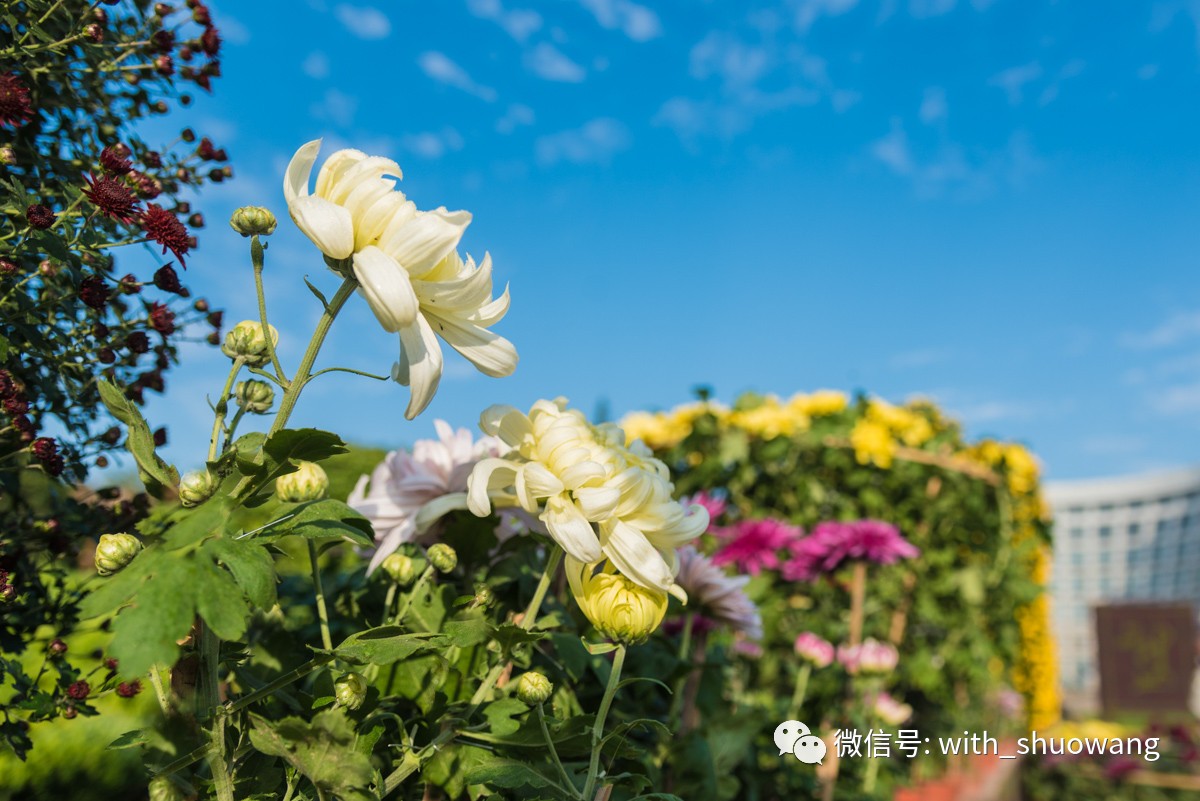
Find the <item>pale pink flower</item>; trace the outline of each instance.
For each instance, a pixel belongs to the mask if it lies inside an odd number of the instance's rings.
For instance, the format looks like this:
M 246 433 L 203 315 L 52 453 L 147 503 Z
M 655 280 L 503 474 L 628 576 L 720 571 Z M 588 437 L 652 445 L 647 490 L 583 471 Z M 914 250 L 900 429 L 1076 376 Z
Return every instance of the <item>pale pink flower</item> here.
M 894 727 L 900 726 L 911 718 L 913 713 L 912 707 L 894 698 L 886 692 L 881 692 L 876 695 L 874 703 L 874 713 L 884 724 Z
M 362 476 L 346 503 L 369 519 L 375 531 L 376 549 L 371 558 L 367 573 L 374 571 L 383 560 L 405 543 L 431 539 L 435 533 L 435 524 L 448 512 L 466 509 L 467 480 L 475 464 L 485 457 L 498 456 L 505 447 L 498 439 L 486 435 L 477 441 L 465 427 L 455 431 L 443 420 L 435 420 L 434 425 L 439 439 L 418 440 L 413 445 L 411 453 L 402 449 L 390 452 L 370 476 Z
M 842 645 L 837 647 L 837 659 L 850 675 L 882 675 L 892 672 L 898 663 L 898 653 L 894 646 L 868 638 L 858 645 Z
M 701 554 L 693 546 L 686 546 L 678 550 L 679 570 L 674 581 L 688 594 L 688 609 L 744 635 L 751 640 L 760 640 L 763 634 L 761 617 L 757 608 L 742 589 L 749 580 L 748 576 L 729 576 L 709 558 Z
M 829 666 L 835 658 L 835 648 L 831 643 L 812 632 L 804 632 L 797 636 L 794 645 L 795 653 L 815 667 L 822 668 Z
M 726 512 L 728 503 L 724 497 L 703 490 L 688 498 L 684 498 L 680 501 L 686 508 L 693 504 L 700 505 L 708 512 L 710 523 L 709 530 L 712 531 L 716 526 L 716 521 Z

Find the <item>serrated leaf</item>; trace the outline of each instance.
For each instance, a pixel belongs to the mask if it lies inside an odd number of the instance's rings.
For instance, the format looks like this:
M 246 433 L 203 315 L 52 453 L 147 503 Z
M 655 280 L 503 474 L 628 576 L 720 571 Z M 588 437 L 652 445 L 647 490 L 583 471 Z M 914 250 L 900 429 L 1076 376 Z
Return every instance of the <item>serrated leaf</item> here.
M 515 697 L 506 697 L 498 700 L 486 706 L 483 710 L 483 715 L 489 722 L 490 731 L 496 735 L 503 736 L 512 734 L 519 730 L 522 722 L 513 718 L 523 715 L 529 711 L 530 707 Z
M 178 483 L 179 475 L 177 470 L 162 460 L 157 454 L 152 431 L 137 408 L 114 383 L 101 377 L 97 382 L 98 391 L 105 406 L 114 417 L 128 426 L 126 446 L 138 464 L 143 482 L 150 493 L 160 497 L 164 488 Z
M 214 560 L 219 561 L 233 576 L 235 580 L 252 604 L 261 609 L 270 609 L 276 603 L 276 574 L 273 560 L 265 548 L 250 541 L 241 541 L 227 536 L 206 542 L 204 548 Z
M 261 449 L 251 461 L 239 455 L 238 462 L 240 469 L 247 460 L 246 472 L 257 479 L 243 491 L 242 498 L 248 498 L 267 486 L 278 477 L 296 471 L 298 461 L 318 462 L 331 456 L 349 452 L 342 440 L 335 434 L 311 428 L 280 430 L 270 435 L 262 442 Z
M 539 789 L 552 787 L 554 783 L 530 766 L 524 763 L 511 760 L 499 759 L 474 766 L 466 772 L 465 780 L 467 784 L 486 784 L 501 788 L 512 789 L 523 787 L 531 787 Z
M 382 665 L 390 664 L 406 658 L 417 652 L 442 645 L 428 634 L 411 634 L 396 626 L 383 626 L 352 634 L 333 650 L 340 659 L 360 664 L 368 663 Z
M 345 503 L 331 499 L 324 499 L 297 506 L 287 517 L 252 537 L 255 542 L 271 542 L 286 536 L 293 535 L 315 540 L 342 538 L 368 548 L 374 544 L 373 530 L 368 519 Z
M 233 580 L 230 575 L 205 558 L 198 558 L 193 573 L 195 585 L 190 591 L 195 593 L 198 612 L 211 629 L 223 640 L 232 641 L 240 639 L 245 632 L 250 611 L 244 599 L 242 590 Z
M 196 609 L 195 596 L 191 590 L 195 583 L 193 559 L 164 554 L 164 558 L 157 560 L 154 573 L 138 590 L 133 604 L 118 616 L 113 626 L 112 654 L 119 660 L 123 674 L 133 676 L 145 673 L 155 664 L 173 662 L 178 652 L 177 641 L 186 636 L 192 625 Z
M 274 723 L 255 715 L 251 716 L 253 727 L 249 735 L 252 743 L 261 752 L 282 758 L 306 777 L 324 793 L 330 793 L 345 801 L 364 801 L 375 798 L 366 788 L 371 784 L 374 773 L 369 757 L 356 750 L 353 726 L 341 709 L 330 709 L 317 714 L 310 723 L 296 717 L 289 717 Z
M 494 629 L 491 623 L 485 619 L 480 617 L 446 621 L 444 625 L 441 638 L 445 644 L 465 648 L 485 642 L 492 638 Z
M 193 509 L 174 523 L 164 536 L 164 541 L 170 549 L 176 549 L 196 544 L 208 536 L 219 536 L 224 533 L 230 512 L 230 502 L 228 496 L 217 496 Z
M 163 556 L 162 550 L 157 548 L 142 550 L 130 564 L 112 576 L 101 578 L 89 586 L 94 588 L 83 597 L 79 609 L 81 618 L 86 619 L 113 612 L 133 597 L 145 582 L 150 574 L 157 572 L 158 562 Z

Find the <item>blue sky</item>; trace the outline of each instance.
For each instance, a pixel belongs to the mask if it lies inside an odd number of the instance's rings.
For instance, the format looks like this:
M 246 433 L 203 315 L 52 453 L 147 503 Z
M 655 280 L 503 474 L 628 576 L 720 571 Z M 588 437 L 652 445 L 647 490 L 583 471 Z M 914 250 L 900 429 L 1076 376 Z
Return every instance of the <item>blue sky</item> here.
M 932 396 L 965 422 L 970 433 L 1022 440 L 1039 452 L 1051 479 L 1145 470 L 1200 462 L 1200 280 L 1196 280 L 1200 186 L 1200 7 L 1195 2 L 1119 3 L 994 0 L 796 0 L 782 4 L 688 0 L 643 5 L 627 0 L 219 3 L 214 14 L 227 40 L 215 93 L 170 122 L 191 125 L 228 149 L 238 178 L 201 198 L 209 222 L 187 276 L 233 322 L 254 313 L 245 242 L 224 225 L 230 211 L 245 202 L 271 206 L 282 220 L 267 257 L 269 303 L 293 365 L 320 310 L 301 282 L 305 274 L 331 291 L 337 281 L 287 218 L 279 182 L 293 149 L 314 137 L 398 159 L 406 173 L 402 187 L 422 209 L 443 205 L 475 213 L 464 250 L 493 256 L 497 281 L 511 283 L 513 308 L 498 328 L 522 354 L 515 377 L 483 378 L 453 354 L 436 400 L 414 424 L 402 420 L 408 390 L 351 376 L 322 377 L 303 397 L 294 423 L 330 427 L 352 441 L 394 446 L 431 434 L 434 416 L 472 428 L 483 406 L 564 395 L 589 412 L 604 398 L 615 414 L 685 402 L 696 384 L 709 384 L 727 401 L 746 389 L 785 394 L 824 387 L 869 391 L 897 401 L 913 394 Z M 201 458 L 210 417 L 203 399 L 225 376 L 219 353 L 190 348 L 165 397 L 151 401 L 148 413 L 172 427 L 171 457 L 187 467 Z M 357 299 L 337 326 L 321 363 L 387 372 L 398 346 Z

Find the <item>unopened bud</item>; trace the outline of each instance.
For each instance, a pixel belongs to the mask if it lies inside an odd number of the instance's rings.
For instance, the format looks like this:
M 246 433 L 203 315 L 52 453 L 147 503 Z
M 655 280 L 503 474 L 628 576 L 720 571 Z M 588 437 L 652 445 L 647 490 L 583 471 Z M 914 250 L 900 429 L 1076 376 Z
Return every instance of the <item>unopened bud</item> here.
M 251 379 L 237 383 L 234 392 L 234 397 L 237 404 L 248 412 L 255 414 L 266 414 L 270 409 L 274 400 L 274 391 L 271 385 L 264 381 Z
M 7 165 L 11 165 L 16 163 L 16 154 L 14 148 L 7 146 L 0 147 L 0 164 Z
M 477 583 L 475 586 L 475 595 L 471 602 L 471 606 L 476 607 L 489 607 L 495 600 L 495 596 L 490 586 L 484 583 Z
M 342 675 L 335 681 L 334 686 L 335 697 L 337 704 L 351 711 L 356 710 L 360 707 L 366 698 L 368 687 L 367 681 L 363 675 L 355 672 L 351 672 Z
M 185 507 L 194 507 L 204 502 L 216 491 L 218 484 L 217 478 L 209 470 L 205 469 L 191 472 L 185 475 L 180 482 L 179 491 L 180 502 Z
M 266 335 L 261 324 L 256 321 L 246 320 L 239 323 L 226 335 L 222 349 L 223 353 L 232 359 L 241 357 L 246 365 L 255 367 L 267 364 L 270 360 Z M 271 345 L 276 345 L 279 339 L 278 332 L 274 326 L 270 326 Z
M 447 573 L 453 570 L 457 564 L 457 555 L 455 550 L 450 546 L 443 543 L 439 543 L 430 547 L 427 552 L 430 563 L 440 572 Z
M 266 236 L 271 234 L 275 231 L 277 224 L 276 216 L 269 210 L 263 207 L 253 206 L 244 206 L 236 210 L 231 217 L 230 222 L 232 228 L 240 234 L 247 237 L 254 235 Z
M 516 694 L 519 700 L 528 705 L 535 706 L 543 703 L 549 699 L 553 692 L 553 684 L 542 673 L 535 671 L 527 671 L 521 675 L 517 682 Z
M 291 503 L 301 503 L 326 498 L 328 491 L 328 478 L 324 470 L 317 464 L 301 460 L 296 471 L 283 475 L 276 480 L 275 493 L 280 501 Z
M 394 582 L 402 587 L 406 587 L 412 583 L 416 576 L 416 565 L 413 559 L 405 554 L 393 553 L 382 562 L 381 568 Z
M 130 563 L 142 549 L 143 545 L 135 536 L 126 533 L 101 535 L 95 553 L 94 563 L 99 576 L 109 576 L 119 571 Z
M 183 801 L 186 797 L 183 791 L 178 787 L 174 783 L 168 776 L 160 776 L 155 778 L 150 782 L 149 789 L 149 801 Z

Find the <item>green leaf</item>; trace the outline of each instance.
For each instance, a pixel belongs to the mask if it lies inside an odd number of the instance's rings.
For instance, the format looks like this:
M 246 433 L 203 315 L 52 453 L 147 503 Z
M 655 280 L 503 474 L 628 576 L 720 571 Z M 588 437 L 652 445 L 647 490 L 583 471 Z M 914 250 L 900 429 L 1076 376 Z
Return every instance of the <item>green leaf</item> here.
M 248 459 L 239 454 L 238 461 L 239 469 L 257 478 L 243 493 L 242 498 L 248 498 L 263 489 L 278 477 L 296 471 L 298 461 L 317 462 L 335 455 L 347 453 L 348 449 L 337 435 L 316 429 L 307 428 L 303 429 L 284 429 L 268 436 L 262 443 L 261 450 L 252 458 Z
M 204 549 L 212 559 L 227 568 L 252 604 L 261 609 L 270 609 L 276 603 L 276 574 L 273 560 L 265 548 L 250 541 L 243 541 L 228 537 L 223 537 L 206 542 Z
M 404 659 L 420 651 L 430 649 L 441 644 L 427 634 L 409 634 L 397 626 L 383 626 L 352 634 L 333 650 L 340 659 L 360 664 L 366 663 L 382 665 L 390 664 Z
M 550 787 L 555 784 L 527 764 L 511 760 L 499 759 L 474 766 L 466 772 L 465 780 L 467 784 L 486 784 L 501 788 L 512 789 L 529 786 L 538 789 Z
M 209 536 L 219 536 L 224 533 L 230 512 L 230 499 L 226 496 L 218 496 L 207 501 L 189 512 L 171 527 L 163 539 L 169 548 L 177 549 L 196 544 Z
M 252 537 L 255 542 L 272 542 L 286 536 L 293 535 L 315 540 L 326 539 L 345 539 L 366 547 L 374 545 L 373 529 L 367 518 L 344 503 L 333 499 L 323 499 L 294 507 L 289 516 Z M 287 507 L 281 507 L 281 512 L 286 512 Z
M 178 652 L 177 641 L 186 636 L 192 625 L 196 609 L 195 597 L 192 591 L 196 580 L 194 559 L 166 554 L 155 563 L 155 572 L 136 593 L 133 605 L 120 614 L 113 626 L 112 654 L 120 661 L 122 674 L 132 676 L 143 674 L 155 664 L 173 662 Z
M 235 455 L 235 464 L 244 475 L 257 475 L 263 471 L 264 467 L 257 459 L 266 437 L 264 432 L 252 432 L 239 437 L 233 444 L 233 451 Z
M 482 712 L 489 722 L 489 728 L 493 734 L 503 736 L 513 734 L 521 728 L 521 721 L 513 719 L 517 716 L 523 715 L 529 711 L 530 707 L 515 697 L 505 697 L 487 705 Z
M 541 640 L 548 636 L 548 632 L 532 631 L 527 630 L 520 626 L 506 622 L 497 628 L 493 636 L 500 645 L 505 653 L 510 652 L 517 645 Z
M 113 416 L 128 426 L 126 446 L 139 466 L 141 477 L 148 492 L 160 498 L 164 488 L 178 483 L 179 475 L 177 470 L 162 460 L 156 453 L 153 433 L 137 408 L 114 383 L 101 377 L 97 382 L 97 387 L 103 403 Z
M 465 648 L 488 641 L 493 633 L 493 627 L 487 620 L 481 617 L 447 621 L 443 627 L 442 638 L 445 644 Z
M 190 590 L 195 593 L 198 613 L 213 631 L 223 640 L 232 641 L 238 640 L 245 633 L 250 612 L 241 589 L 227 573 L 206 559 L 197 559 L 194 572 L 195 586 Z
M 249 735 L 252 743 L 261 752 L 282 758 L 307 778 L 324 793 L 329 793 L 344 801 L 366 801 L 375 797 L 367 789 L 375 776 L 369 757 L 356 750 L 354 727 L 341 709 L 330 709 L 317 714 L 310 723 L 296 717 L 289 717 L 274 723 L 255 715 L 250 716 L 253 727 Z
M 119 607 L 132 599 L 153 572 L 157 572 L 159 562 L 163 556 L 163 551 L 157 547 L 141 551 L 124 569 L 109 577 L 101 578 L 89 586 L 95 588 L 88 592 L 81 601 L 79 610 L 81 618 L 86 619 L 113 612 Z

